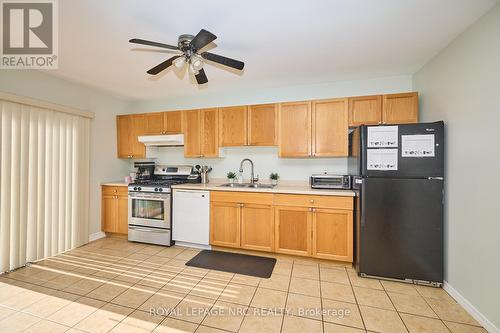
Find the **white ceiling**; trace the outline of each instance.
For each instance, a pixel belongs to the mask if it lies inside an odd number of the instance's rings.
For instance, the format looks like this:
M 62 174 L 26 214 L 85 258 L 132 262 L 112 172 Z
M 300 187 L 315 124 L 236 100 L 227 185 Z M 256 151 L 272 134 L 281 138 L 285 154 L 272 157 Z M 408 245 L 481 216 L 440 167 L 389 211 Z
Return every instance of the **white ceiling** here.
M 49 73 L 103 90 L 128 99 L 156 99 L 192 95 L 201 90 L 219 92 L 229 88 L 249 89 L 260 85 L 275 86 L 319 83 L 397 75 L 412 74 L 496 3 L 496 0 L 293 0 L 286 1 L 268 0 L 237 1 L 233 0 L 188 1 L 154 0 L 73 0 L 59 2 L 60 35 L 59 46 L 59 69 Z M 166 50 L 129 44 L 128 39 L 136 37 L 176 45 L 178 35 L 185 33 L 196 34 L 202 27 L 218 35 L 213 52 L 246 62 L 244 72 L 237 74 L 210 64 L 204 65 L 209 81 L 204 87 L 198 87 L 185 71 L 178 72 L 172 68 L 154 77 L 146 74 L 147 70 L 171 56 Z

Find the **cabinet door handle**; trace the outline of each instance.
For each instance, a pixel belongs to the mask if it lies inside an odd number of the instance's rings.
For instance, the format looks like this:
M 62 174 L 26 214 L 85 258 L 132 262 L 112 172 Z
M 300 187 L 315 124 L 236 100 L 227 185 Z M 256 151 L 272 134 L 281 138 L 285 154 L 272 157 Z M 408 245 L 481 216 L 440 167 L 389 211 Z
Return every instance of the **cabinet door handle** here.
M 311 207 L 309 207 L 309 211 L 312 212 L 313 212 L 313 208 Z
M 312 199 L 310 199 L 310 203 L 314 203 L 314 200 Z
M 240 203 L 240 207 L 243 208 L 244 206 L 244 204 L 242 203 Z

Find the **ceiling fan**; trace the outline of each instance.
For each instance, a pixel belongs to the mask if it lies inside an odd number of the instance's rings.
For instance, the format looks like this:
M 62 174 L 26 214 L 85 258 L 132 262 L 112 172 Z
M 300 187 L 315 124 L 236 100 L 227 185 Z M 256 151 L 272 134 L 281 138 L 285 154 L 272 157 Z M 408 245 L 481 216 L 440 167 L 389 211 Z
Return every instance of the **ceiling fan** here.
M 128 41 L 132 43 L 164 48 L 181 52 L 183 53 L 170 58 L 147 71 L 148 74 L 155 75 L 173 65 L 180 69 L 187 63 L 188 67 L 189 73 L 194 75 L 198 84 L 203 84 L 209 82 L 203 68 L 204 60 L 212 61 L 238 70 L 242 70 L 244 66 L 243 62 L 208 52 L 199 53 L 199 51 L 217 38 L 216 36 L 207 30 L 201 29 L 199 33 L 195 36 L 188 34 L 179 35 L 177 46 L 170 45 L 162 43 L 135 38 Z

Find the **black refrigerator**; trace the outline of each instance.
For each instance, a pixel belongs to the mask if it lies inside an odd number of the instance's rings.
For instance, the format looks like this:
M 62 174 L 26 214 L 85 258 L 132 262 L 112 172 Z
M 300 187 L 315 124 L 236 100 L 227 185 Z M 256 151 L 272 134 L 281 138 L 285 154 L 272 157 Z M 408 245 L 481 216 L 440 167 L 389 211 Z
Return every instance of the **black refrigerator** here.
M 404 280 L 415 283 L 424 283 L 439 286 L 443 283 L 443 233 L 444 133 L 444 123 L 441 121 L 430 123 L 372 126 L 360 126 L 350 133 L 349 142 L 349 174 L 353 176 L 353 187 L 357 194 L 355 202 L 355 266 L 359 275 Z

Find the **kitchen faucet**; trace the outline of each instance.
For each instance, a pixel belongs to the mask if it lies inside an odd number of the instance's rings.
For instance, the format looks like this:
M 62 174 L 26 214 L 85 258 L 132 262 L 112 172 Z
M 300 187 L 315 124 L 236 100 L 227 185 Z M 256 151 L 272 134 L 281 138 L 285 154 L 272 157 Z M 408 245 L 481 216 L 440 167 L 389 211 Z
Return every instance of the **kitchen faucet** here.
M 250 183 L 253 184 L 256 182 L 258 182 L 259 178 L 258 177 L 254 177 L 254 165 L 253 161 L 247 158 L 246 158 L 241 161 L 240 166 L 239 172 L 242 173 L 243 173 L 243 165 L 245 161 L 246 161 L 250 162 L 251 166 L 251 174 Z

